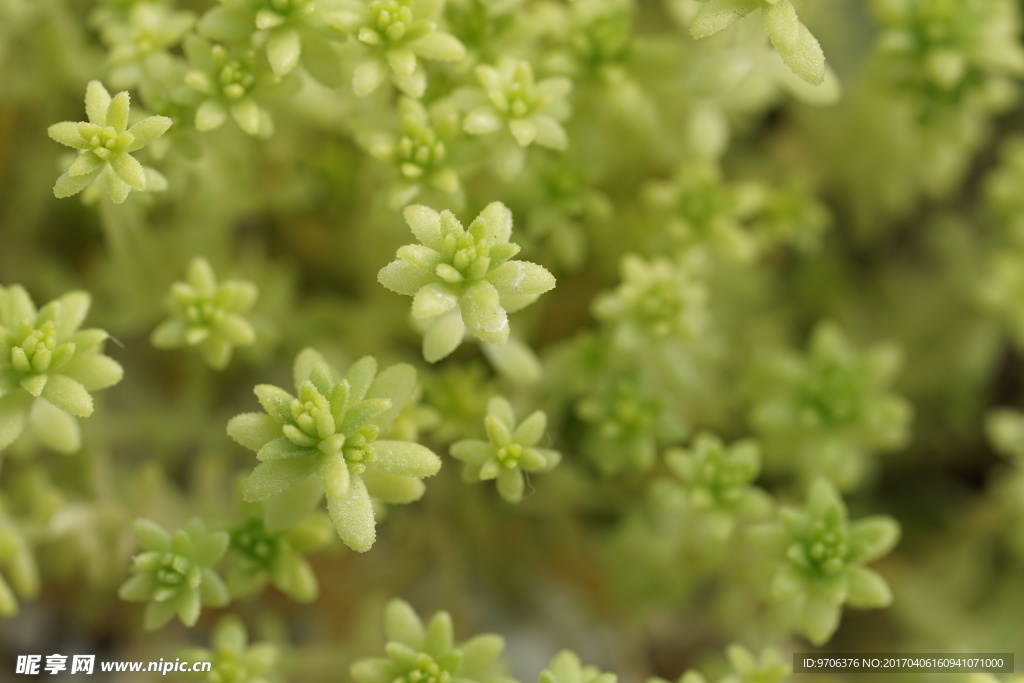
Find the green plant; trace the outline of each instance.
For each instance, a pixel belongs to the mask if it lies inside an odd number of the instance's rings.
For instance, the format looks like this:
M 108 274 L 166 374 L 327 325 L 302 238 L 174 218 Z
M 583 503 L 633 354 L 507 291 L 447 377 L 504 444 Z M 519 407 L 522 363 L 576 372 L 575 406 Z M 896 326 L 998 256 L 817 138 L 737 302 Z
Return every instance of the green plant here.
M 790 653 L 1020 652 L 1024 556 L 1024 401 L 1020 384 L 1024 341 L 1024 155 L 1018 135 L 1024 62 L 1019 3 L 1009 0 L 218 0 L 0 0 L 0 663 L 0 674 L 57 667 L 68 642 L 97 654 L 97 675 L 115 661 L 162 661 L 172 679 L 268 683 L 405 680 L 409 683 L 836 682 L 843 672 L 791 673 Z M 1010 683 L 1013 674 L 993 671 L 920 673 L 922 683 Z M 457 640 L 454 625 L 502 635 Z M 207 660 L 213 670 L 186 675 L 177 665 Z M 66 121 L 86 92 L 86 122 Z M 388 644 L 375 640 L 382 608 Z
M 151 335 L 152 344 L 159 348 L 177 348 L 185 345 L 198 346 L 205 362 L 215 369 L 223 369 L 229 363 L 234 346 L 249 346 L 255 342 L 255 332 L 252 326 L 243 316 L 255 303 L 258 289 L 249 281 L 231 280 L 218 284 L 210 264 L 204 258 L 198 257 L 189 264 L 187 282 L 177 282 L 172 286 L 167 305 L 173 317 L 156 328 Z
M 208 532 L 202 520 L 194 519 L 172 535 L 149 519 L 137 519 L 133 528 L 143 551 L 133 558 L 134 574 L 118 590 L 123 600 L 147 602 L 144 624 L 147 630 L 154 630 L 163 626 L 176 615 L 188 627 L 196 623 L 203 605 L 221 607 L 229 602 L 228 591 L 222 579 L 211 567 L 224 553 L 230 541 L 225 532 Z
M 71 292 L 38 310 L 23 287 L 16 285 L 0 289 L 0 450 L 9 446 L 28 427 L 45 445 L 62 452 L 75 452 L 82 442 L 76 417 L 89 417 L 95 409 L 91 392 L 107 388 L 121 381 L 123 370 L 116 361 L 101 352 L 108 334 L 100 329 L 79 330 L 91 304 L 89 294 L 79 291 Z
M 398 251 L 397 258 L 378 272 L 378 281 L 396 293 L 414 297 L 412 313 L 426 328 L 423 344 L 424 359 L 433 362 L 446 357 L 460 345 L 467 330 L 482 341 L 492 344 L 503 344 L 508 341 L 510 329 L 507 314 L 526 307 L 555 286 L 555 278 L 544 268 L 536 264 L 512 259 L 521 249 L 509 241 L 512 229 L 512 214 L 501 202 L 492 202 L 466 229 L 449 210 L 440 213 L 421 205 L 409 207 L 403 212 L 407 223 L 421 244 L 405 246 Z
M 481 683 L 500 680 L 500 659 L 505 644 L 500 637 L 492 634 L 479 635 L 459 644 L 455 644 L 451 617 L 445 612 L 436 613 L 425 625 L 409 604 L 396 598 L 388 603 L 385 613 L 385 627 L 388 640 L 385 658 L 369 658 L 358 661 L 351 668 L 351 676 L 361 683 L 392 683 L 396 681 L 411 683 L 421 681 Z
M 415 369 L 405 364 L 391 366 L 378 375 L 376 359 L 367 356 L 351 366 L 339 381 L 318 351 L 306 349 L 297 356 L 294 366 L 296 396 L 272 385 L 260 384 L 254 390 L 266 413 L 248 413 L 236 416 L 228 423 L 228 434 L 240 444 L 256 452 L 260 463 L 246 481 L 243 497 L 250 502 L 265 500 L 315 475 L 327 500 L 328 510 L 340 537 L 348 546 L 363 553 L 375 542 L 374 498 L 382 503 L 401 504 L 419 500 L 425 489 L 421 479 L 437 474 L 441 459 L 427 448 L 416 443 L 379 439 L 414 395 Z
M 451 448 L 452 457 L 464 462 L 463 477 L 466 481 L 495 480 L 501 497 L 512 503 L 519 503 L 523 496 L 526 473 L 548 471 L 556 466 L 561 458 L 559 452 L 535 446 L 543 438 L 547 422 L 543 412 L 537 410 L 517 425 L 511 404 L 503 397 L 494 397 L 489 401 L 485 423 L 488 441 L 466 440 L 456 442 Z
M 147 169 L 131 155 L 162 136 L 172 126 L 172 120 L 163 116 L 152 116 L 141 119 L 129 127 L 129 94 L 124 91 L 112 97 L 99 81 L 91 81 L 87 87 L 85 99 L 87 122 L 60 122 L 49 127 L 48 134 L 53 140 L 80 151 L 75 160 L 58 179 L 54 187 L 54 196 L 62 198 L 74 195 L 97 183 L 102 182 L 111 200 L 117 204 L 123 203 L 131 191 L 161 190 L 166 187 L 166 180 L 153 169 Z
M 844 503 L 833 487 L 826 480 L 817 480 L 811 488 L 804 510 L 785 509 L 780 512 L 780 523 L 761 529 L 760 540 L 782 561 L 771 582 L 772 599 L 796 601 L 799 628 L 813 644 L 821 644 L 831 637 L 838 625 L 842 604 L 863 608 L 886 607 L 893 601 L 891 589 L 880 575 L 862 565 L 885 555 L 894 547 L 899 535 L 899 528 L 893 519 L 879 516 L 850 523 Z

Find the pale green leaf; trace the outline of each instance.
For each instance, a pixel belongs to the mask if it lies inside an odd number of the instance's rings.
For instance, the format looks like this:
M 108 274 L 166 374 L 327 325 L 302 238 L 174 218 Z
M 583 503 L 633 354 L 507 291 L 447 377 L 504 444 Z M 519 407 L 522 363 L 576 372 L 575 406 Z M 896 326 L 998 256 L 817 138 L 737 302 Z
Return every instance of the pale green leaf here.
M 458 291 L 452 286 L 442 282 L 432 282 L 419 289 L 414 296 L 412 308 L 413 317 L 419 319 L 428 319 L 448 312 L 458 306 Z
M 141 163 L 129 154 L 125 153 L 114 156 L 111 162 L 111 167 L 120 179 L 136 190 L 143 191 L 146 187 L 146 175 Z
M 507 341 L 509 333 L 509 326 L 507 314 L 501 305 L 498 290 L 488 281 L 479 281 L 473 285 L 464 293 L 459 302 L 462 318 L 467 329 L 473 334 L 484 341 L 492 343 L 503 343 Z
M 429 362 L 435 362 L 451 354 L 462 342 L 466 329 L 459 310 L 454 310 L 434 320 L 426 332 L 423 343 L 423 356 Z
M 42 392 L 42 396 L 56 407 L 78 417 L 87 417 L 93 413 L 93 400 L 83 385 L 74 379 L 61 375 L 52 375 L 49 379 Z
M 64 411 L 57 408 L 45 399 L 41 398 L 34 402 L 29 414 L 29 424 L 33 432 L 40 441 L 51 449 L 61 453 L 75 453 L 81 448 L 81 433 L 76 418 Z
M 129 128 L 128 132 L 133 136 L 134 140 L 127 150 L 129 152 L 136 151 L 146 146 L 163 135 L 169 129 L 173 123 L 172 119 L 165 116 L 150 116 L 140 120 Z
M 724 29 L 745 16 L 761 5 L 761 0 L 710 0 L 701 6 L 690 28 L 691 35 L 698 40 L 715 34 Z
M 381 440 L 373 442 L 369 447 L 375 458 L 369 467 L 374 471 L 397 475 L 417 477 L 428 477 L 437 473 L 441 466 L 441 460 L 434 452 L 422 445 L 410 442 Z
M 406 504 L 419 500 L 424 495 L 426 489 L 425 485 L 421 479 L 414 477 L 390 474 L 371 470 L 367 470 L 361 476 L 370 495 L 375 499 L 387 504 Z
M 315 463 L 312 457 L 274 460 L 260 463 L 247 478 L 244 485 L 243 496 L 247 502 L 255 502 L 267 499 L 304 480 L 313 473 Z
M 384 62 L 376 57 L 368 56 L 363 58 L 356 64 L 353 82 L 353 92 L 360 97 L 367 96 L 378 88 L 386 76 L 386 67 Z
M 281 436 L 281 426 L 268 415 L 263 413 L 246 413 L 234 417 L 228 422 L 227 433 L 231 438 L 241 445 L 253 451 L 258 451 L 268 442 Z
M 408 603 L 399 599 L 392 599 L 385 608 L 385 630 L 388 640 L 403 644 L 415 650 L 421 650 L 425 647 L 426 631 L 420 618 Z
M 892 602 L 893 598 L 892 592 L 884 578 L 872 570 L 861 567 L 852 567 L 847 570 L 846 575 L 848 582 L 847 602 L 850 606 L 860 608 L 880 608 L 889 606 Z
M 373 505 L 364 483 L 360 477 L 352 477 L 348 494 L 342 499 L 328 500 L 328 509 L 331 519 L 343 542 L 349 547 L 358 552 L 365 552 L 373 545 L 376 535 Z
M 428 60 L 451 61 L 460 61 L 466 56 L 466 50 L 462 43 L 455 37 L 446 33 L 435 31 L 412 42 L 411 47 L 416 54 Z
M 285 27 L 271 31 L 267 43 L 267 56 L 276 77 L 280 78 L 290 73 L 299 62 L 302 46 L 300 36 L 297 29 Z
M 108 110 L 111 103 L 111 96 L 104 86 L 98 81 L 95 80 L 88 83 L 85 98 L 86 112 L 90 123 L 100 126 L 106 126 Z

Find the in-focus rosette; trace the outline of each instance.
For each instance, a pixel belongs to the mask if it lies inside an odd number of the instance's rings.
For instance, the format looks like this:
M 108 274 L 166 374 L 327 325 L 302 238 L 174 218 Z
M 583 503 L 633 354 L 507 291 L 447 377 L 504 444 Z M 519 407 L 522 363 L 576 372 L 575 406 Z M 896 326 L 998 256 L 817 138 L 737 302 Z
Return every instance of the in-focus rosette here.
M 244 498 L 249 502 L 264 501 L 315 475 L 327 499 L 329 514 L 342 541 L 352 549 L 362 552 L 372 547 L 377 533 L 373 499 L 389 504 L 403 504 L 418 500 L 426 489 L 421 479 L 437 474 L 442 464 L 439 457 L 423 445 L 405 441 L 377 439 L 389 428 L 414 395 L 417 376 L 413 367 L 404 363 L 392 366 L 377 374 L 377 361 L 368 355 L 352 365 L 342 378 L 338 380 L 322 356 L 314 349 L 305 349 L 297 356 L 294 367 L 295 396 L 273 385 L 256 385 L 255 392 L 265 413 L 245 413 L 229 420 L 227 432 L 238 443 L 256 452 L 260 463 L 244 483 Z
M 406 207 L 404 214 L 407 223 L 420 243 L 400 247 L 396 259 L 380 270 L 377 281 L 392 291 L 413 298 L 412 314 L 425 328 L 423 351 L 426 360 L 434 362 L 448 356 L 460 345 L 467 330 L 480 340 L 494 344 L 506 344 L 509 336 L 508 314 L 526 307 L 555 286 L 555 277 L 541 265 L 512 259 L 521 249 L 509 241 L 512 229 L 512 213 L 502 202 L 491 202 L 466 229 L 450 211 L 437 212 L 423 205 Z

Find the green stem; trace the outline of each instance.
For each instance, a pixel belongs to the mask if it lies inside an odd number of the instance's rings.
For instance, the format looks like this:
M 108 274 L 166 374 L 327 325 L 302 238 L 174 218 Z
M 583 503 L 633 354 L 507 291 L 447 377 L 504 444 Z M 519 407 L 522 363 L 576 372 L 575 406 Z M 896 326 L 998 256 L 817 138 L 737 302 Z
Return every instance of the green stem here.
M 100 218 L 106 242 L 116 269 L 123 285 L 122 290 L 131 305 L 131 311 L 141 314 L 150 308 L 149 303 L 159 298 L 158 288 L 163 281 L 154 271 L 155 264 L 143 235 L 139 232 L 139 220 L 135 209 L 126 205 L 116 206 L 104 197 L 99 203 Z

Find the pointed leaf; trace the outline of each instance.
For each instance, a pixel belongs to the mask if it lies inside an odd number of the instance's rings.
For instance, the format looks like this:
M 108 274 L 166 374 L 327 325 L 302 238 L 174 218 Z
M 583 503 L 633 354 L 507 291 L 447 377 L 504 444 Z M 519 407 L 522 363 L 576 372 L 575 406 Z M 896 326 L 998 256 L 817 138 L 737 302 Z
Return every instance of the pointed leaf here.
M 115 156 L 111 161 L 111 166 L 118 177 L 134 189 L 141 191 L 146 188 L 146 175 L 141 163 L 129 154 L 121 154 Z
M 503 343 L 508 340 L 509 328 L 507 313 L 501 305 L 498 290 L 488 281 L 479 281 L 470 287 L 460 299 L 460 307 L 464 323 L 471 333 L 484 341 L 492 343 Z
M 260 463 L 245 481 L 243 492 L 244 499 L 248 502 L 255 502 L 265 500 L 304 480 L 314 472 L 314 460 L 311 456 L 302 458 L 275 460 Z
M 695 17 L 690 29 L 691 35 L 697 40 L 713 35 L 726 28 L 736 21 L 742 18 L 761 5 L 761 0 L 710 0 L 703 4 Z
M 523 421 L 514 431 L 512 437 L 516 443 L 526 446 L 533 446 L 540 441 L 543 436 L 546 429 L 546 415 L 541 411 L 536 411 Z
M 33 399 L 25 393 L 18 391 L 0 397 L 0 451 L 6 448 L 22 434 L 26 425 L 30 406 L 32 405 Z
M 377 360 L 371 356 L 365 356 L 352 365 L 351 365 L 343 378 L 349 383 L 351 401 L 359 401 L 363 400 L 376 374 L 377 368 Z
M 88 145 L 80 130 L 79 123 L 75 122 L 66 121 L 51 125 L 48 129 L 48 134 L 50 138 L 64 145 L 77 149 L 85 149 Z
M 421 650 L 425 647 L 426 632 L 423 624 L 419 617 L 408 603 L 400 599 L 394 599 L 389 601 L 385 609 L 385 632 L 388 640 L 401 643 L 415 650 Z
M 462 342 L 466 329 L 459 310 L 454 310 L 437 319 L 426 332 L 423 343 L 423 356 L 429 362 L 435 362 L 451 354 Z
M 480 135 L 492 133 L 500 129 L 503 125 L 503 121 L 497 113 L 490 107 L 480 107 L 469 112 L 463 120 L 463 127 L 466 133 L 473 135 Z
M 452 286 L 442 282 L 433 282 L 419 289 L 414 296 L 412 308 L 413 317 L 419 319 L 428 319 L 448 312 L 458 306 L 458 292 Z
M 170 551 L 171 547 L 171 535 L 162 527 L 150 519 L 144 518 L 137 518 L 133 524 L 133 530 L 142 548 L 147 551 L 161 552 L 161 553 Z
M 419 500 L 425 492 L 425 485 L 421 479 L 413 477 L 390 474 L 371 470 L 367 470 L 361 475 L 369 493 L 373 498 L 387 504 L 406 504 Z
M 225 532 L 220 531 L 209 533 L 196 541 L 192 554 L 192 559 L 199 565 L 203 567 L 209 567 L 218 561 L 225 554 L 230 542 L 230 536 Z
M 451 35 L 443 32 L 435 31 L 412 42 L 411 46 L 417 55 L 429 60 L 452 61 L 458 61 L 464 58 L 466 54 L 466 49 L 458 39 Z
M 371 548 L 376 537 L 373 507 L 364 483 L 360 477 L 353 477 L 350 484 L 349 493 L 342 499 L 328 501 L 328 511 L 338 533 L 344 543 L 357 552 L 365 552 Z
M 104 174 L 105 185 L 109 197 L 114 204 L 122 204 L 127 198 L 131 190 L 131 186 L 123 180 L 114 172 L 107 170 Z
M 375 471 L 398 475 L 417 477 L 428 477 L 437 473 L 441 466 L 440 458 L 432 451 L 426 447 L 419 444 L 402 441 L 375 441 L 368 447 L 376 458 L 369 467 Z
M 280 424 L 290 424 L 292 420 L 291 405 L 294 398 L 291 394 L 273 385 L 262 384 L 254 387 L 254 392 L 267 414 Z
M 800 36 L 800 23 L 795 10 L 790 0 L 778 0 L 774 2 L 766 2 L 761 5 L 764 19 L 764 25 L 774 47 L 781 53 L 791 52 L 797 48 Z
M 412 205 L 404 208 L 403 215 L 414 236 L 425 246 L 439 252 L 443 247 L 439 213 L 428 207 L 421 205 Z
M 358 97 L 363 97 L 368 95 L 377 89 L 386 76 L 386 67 L 383 61 L 376 57 L 364 57 L 356 64 L 353 82 L 353 91 Z
M 509 241 L 513 226 L 513 219 L 511 211 L 500 200 L 488 204 L 470 226 L 469 231 L 477 240 L 485 240 L 493 245 L 503 244 Z
M 349 493 L 351 478 L 347 463 L 341 453 L 333 453 L 326 455 L 320 455 L 317 459 L 317 472 L 328 501 L 343 499 Z
M 57 180 L 54 186 L 53 190 L 55 198 L 66 198 L 74 195 L 88 187 L 98 176 L 102 170 L 102 168 L 91 174 L 85 175 L 73 175 L 66 171 Z
M 194 124 L 196 129 L 202 132 L 214 130 L 223 125 L 227 118 L 228 114 L 227 109 L 222 102 L 212 99 L 207 99 L 201 103 L 197 109 Z
M 100 126 L 106 126 L 108 110 L 111 103 L 111 97 L 105 87 L 98 81 L 93 80 L 87 86 L 85 98 L 86 112 L 90 123 Z
M 127 150 L 129 152 L 136 151 L 146 146 L 163 135 L 171 126 L 174 122 L 169 117 L 163 116 L 150 116 L 140 120 L 129 128 L 128 132 L 133 136 L 134 140 Z
M 61 375 L 51 375 L 41 395 L 56 407 L 78 417 L 87 417 L 93 413 L 93 400 L 83 385 L 71 378 Z
M 267 42 L 267 56 L 276 77 L 280 78 L 291 72 L 298 63 L 302 46 L 298 31 L 293 28 L 279 28 L 271 32 Z
M 502 468 L 497 479 L 497 487 L 500 495 L 507 501 L 511 503 L 517 503 L 521 501 L 523 494 L 525 481 L 524 476 L 521 470 L 517 468 Z
M 112 98 L 108 108 L 107 114 L 106 125 L 112 128 L 119 133 L 127 130 L 127 126 L 130 106 L 129 94 L 126 92 L 120 92 Z
M 821 85 L 825 78 L 825 57 L 819 42 L 801 22 L 799 26 L 799 35 L 795 47 L 788 51 L 778 51 L 783 61 L 795 74 L 811 85 Z
M 417 264 L 412 264 L 400 259 L 391 262 L 382 268 L 378 273 L 378 282 L 391 291 L 406 296 L 414 296 L 423 287 L 435 280 L 432 272 Z
M 49 401 L 41 398 L 35 401 L 29 413 L 29 424 L 34 434 L 48 447 L 58 452 L 70 454 L 78 451 L 81 446 L 81 434 L 76 418 L 52 405 Z
M 400 363 L 387 368 L 376 377 L 365 395 L 367 399 L 384 398 L 390 400 L 391 404 L 390 408 L 374 417 L 371 422 L 383 430 L 390 426 L 400 413 L 411 401 L 416 389 L 416 370 L 410 364 Z
M 514 294 L 537 295 L 547 292 L 554 288 L 556 283 L 554 276 L 542 266 L 526 261 L 507 261 L 488 274 L 487 279 L 503 294 Z
M 892 592 L 884 578 L 877 573 L 869 569 L 861 567 L 850 567 L 846 574 L 848 581 L 848 592 L 846 600 L 850 606 L 858 608 L 880 608 L 889 606 L 892 602 L 893 598 Z
M 261 413 L 245 413 L 234 417 L 228 422 L 227 433 L 231 438 L 241 445 L 253 451 L 258 451 L 267 443 L 281 436 L 281 426 L 268 415 Z
M 567 149 L 569 145 L 568 135 L 561 123 L 549 116 L 541 115 L 533 116 L 533 120 L 536 130 L 535 142 L 541 146 L 558 151 L 563 151 Z

